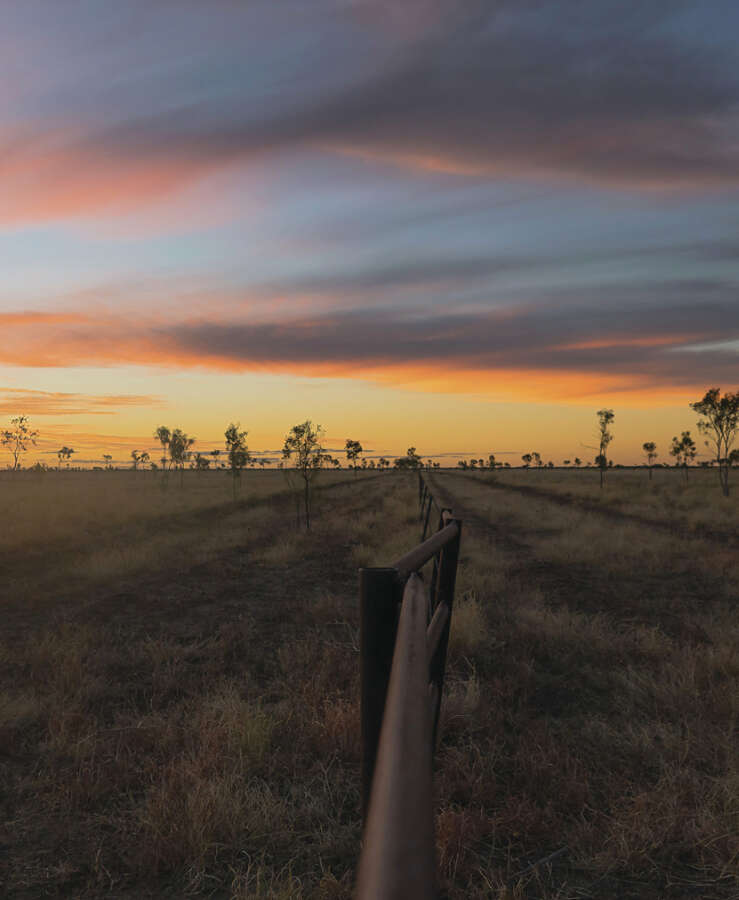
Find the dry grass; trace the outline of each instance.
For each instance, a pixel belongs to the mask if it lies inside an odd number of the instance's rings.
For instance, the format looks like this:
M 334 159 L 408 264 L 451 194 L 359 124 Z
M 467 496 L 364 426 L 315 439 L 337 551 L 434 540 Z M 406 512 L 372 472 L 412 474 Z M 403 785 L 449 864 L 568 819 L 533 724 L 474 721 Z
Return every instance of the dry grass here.
M 500 485 L 546 492 L 567 500 L 576 500 L 675 526 L 691 529 L 701 528 L 729 531 L 739 528 L 739 510 L 734 497 L 725 498 L 721 495 L 717 470 L 690 467 L 687 483 L 682 469 L 672 468 L 655 468 L 650 481 L 647 469 L 612 469 L 607 472 L 603 489 L 599 486 L 599 471 L 594 468 L 589 469 L 525 470 L 519 469 L 499 470 L 494 473 L 482 472 L 472 476 L 483 482 L 492 482 Z M 739 491 L 739 470 L 733 480 L 734 492 Z
M 240 502 L 208 505 L 197 497 L 174 512 L 140 517 L 135 501 L 120 513 L 115 530 L 119 546 L 79 544 L 70 556 L 51 543 L 38 572 L 38 545 L 15 549 L 3 602 L 9 628 L 0 643 L 0 778 L 3 784 L 0 871 L 5 896 L 32 897 L 43 895 L 144 897 L 198 895 L 327 898 L 349 897 L 359 836 L 359 743 L 354 548 L 368 536 L 367 502 L 391 523 L 382 536 L 400 542 L 407 532 L 405 517 L 396 522 L 398 480 L 326 478 L 316 494 L 316 525 L 310 535 L 296 532 L 292 499 L 281 495 L 280 482 L 265 473 L 265 483 Z M 89 486 L 86 512 L 80 500 L 80 536 L 97 528 L 106 504 Z M 49 502 L 66 502 L 66 495 L 50 492 Z M 109 475 L 87 475 L 93 485 Z
M 387 564 L 415 545 L 419 533 L 413 479 L 392 474 L 319 488 L 312 534 L 296 533 L 294 505 L 272 473 L 257 474 L 241 502 L 186 495 L 203 483 L 194 474 L 177 507 L 160 508 L 161 493 L 131 500 L 126 513 L 94 493 L 110 473 L 98 473 L 88 488 L 70 478 L 46 499 L 52 504 L 73 504 L 68 491 L 80 488 L 73 532 L 54 525 L 47 545 L 39 544 L 44 509 L 30 480 L 16 484 L 13 502 L 23 507 L 23 485 L 30 485 L 24 539 L 4 538 L 9 555 L 0 656 L 0 819 L 0 879 L 7 897 L 197 896 L 337 900 L 351 896 L 359 838 L 359 774 L 357 564 Z M 613 520 L 571 504 L 484 486 L 470 477 L 438 475 L 438 489 L 465 519 L 436 770 L 437 841 L 443 896 L 454 898 L 728 898 L 736 895 L 739 776 L 735 753 L 739 674 L 738 572 L 734 554 L 718 541 L 690 541 L 639 523 Z
M 488 640 L 476 647 L 452 645 L 450 684 L 438 774 L 440 809 L 437 831 L 446 892 L 459 897 L 734 897 L 738 889 L 739 803 L 735 726 L 739 704 L 739 638 L 736 567 L 720 543 L 684 539 L 534 497 L 490 489 L 466 476 L 436 476 L 438 489 L 466 519 L 460 580 L 485 616 Z M 466 699 L 464 679 L 472 679 L 472 700 Z M 529 867 L 552 852 L 558 854 L 542 866 Z

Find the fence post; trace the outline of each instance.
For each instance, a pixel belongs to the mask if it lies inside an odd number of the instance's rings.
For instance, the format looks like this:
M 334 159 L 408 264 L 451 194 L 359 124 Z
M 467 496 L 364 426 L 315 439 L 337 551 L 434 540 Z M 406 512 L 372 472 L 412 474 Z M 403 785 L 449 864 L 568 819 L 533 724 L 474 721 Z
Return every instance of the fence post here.
M 433 501 L 431 493 L 429 491 L 428 496 L 428 505 L 425 511 L 425 515 L 423 515 L 423 511 L 422 509 L 423 521 L 424 523 L 421 538 L 421 542 L 425 541 L 428 529 Z
M 438 574 L 439 570 L 440 552 L 434 556 L 432 573 L 430 583 L 429 597 L 430 609 L 430 613 L 432 616 L 438 603 L 437 590 Z M 448 512 L 451 516 L 451 510 L 447 508 L 442 508 L 439 515 L 439 521 L 437 531 L 441 530 L 444 526 L 444 514 Z
M 458 529 L 457 535 L 441 550 L 438 572 L 436 580 L 437 605 L 444 602 L 448 604 L 449 610 L 449 615 L 440 640 L 438 648 L 430 662 L 430 681 L 437 686 L 435 709 L 433 713 L 433 740 L 432 747 L 436 746 L 439 715 L 446 662 L 447 649 L 451 622 L 462 525 L 462 521 L 449 516 L 445 518 L 442 512 L 442 519 L 446 524 L 456 522 Z
M 362 818 L 366 820 L 392 662 L 397 628 L 400 594 L 400 588 L 396 568 L 361 568 L 360 573 L 360 655 L 362 770 Z

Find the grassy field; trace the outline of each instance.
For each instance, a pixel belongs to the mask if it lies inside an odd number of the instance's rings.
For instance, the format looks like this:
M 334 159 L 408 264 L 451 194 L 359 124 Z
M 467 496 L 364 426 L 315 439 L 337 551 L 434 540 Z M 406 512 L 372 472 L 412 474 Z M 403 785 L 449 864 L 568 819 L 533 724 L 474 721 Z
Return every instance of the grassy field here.
M 10 526 L 0 537 L 3 627 L 0 635 L 0 875 L 3 897 L 350 897 L 360 840 L 356 566 L 388 563 L 418 542 L 415 481 L 411 475 L 326 473 L 317 492 L 315 526 L 309 535 L 295 529 L 295 505 L 278 473 L 247 473 L 236 503 L 224 473 L 186 473 L 182 489 L 174 478 L 165 492 L 151 473 L 102 472 L 2 478 L 0 490 Z M 739 774 L 734 733 L 739 695 L 738 563 L 735 497 L 724 502 L 708 479 L 684 488 L 674 472 L 657 472 L 651 489 L 643 472 L 610 471 L 606 492 L 597 492 L 595 472 L 518 472 L 430 475 L 435 493 L 465 520 L 436 778 L 437 837 L 443 896 L 458 898 L 736 898 Z

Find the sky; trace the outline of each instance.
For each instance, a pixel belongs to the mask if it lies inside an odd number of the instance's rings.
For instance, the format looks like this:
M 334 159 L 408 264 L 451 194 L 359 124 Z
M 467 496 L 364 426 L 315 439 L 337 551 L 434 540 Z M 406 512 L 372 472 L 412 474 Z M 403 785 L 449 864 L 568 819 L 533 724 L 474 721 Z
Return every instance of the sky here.
M 656 440 L 664 458 L 672 435 L 696 426 L 689 404 L 712 386 L 735 391 L 739 376 L 739 9 L 735 1 L 523 0 L 210 0 L 64 0 L 4 0 L 0 52 L 0 423 L 26 413 L 41 434 L 36 456 L 51 460 L 62 443 L 75 447 L 78 460 L 127 459 L 131 449 L 152 449 L 155 426 L 181 427 L 197 438 L 196 450 L 220 446 L 227 423 L 239 420 L 254 451 L 278 451 L 290 426 L 307 418 L 323 425 L 331 448 L 357 438 L 372 454 L 397 455 L 413 444 L 424 457 L 498 456 L 513 462 L 532 449 L 553 460 L 592 456 L 598 408 L 615 409 L 613 459 L 635 463 L 645 440 Z

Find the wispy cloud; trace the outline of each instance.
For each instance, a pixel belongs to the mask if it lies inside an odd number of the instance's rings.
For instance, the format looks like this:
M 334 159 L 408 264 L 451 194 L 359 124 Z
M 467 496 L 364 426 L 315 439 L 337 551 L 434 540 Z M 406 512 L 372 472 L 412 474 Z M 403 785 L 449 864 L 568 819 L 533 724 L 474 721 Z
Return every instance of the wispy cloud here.
M 44 391 L 20 388 L 0 387 L 0 413 L 14 415 L 47 415 L 54 416 L 63 414 L 70 415 L 113 415 L 127 407 L 158 407 L 162 405 L 161 397 L 146 395 L 102 395 Z
M 166 196 L 219 167 L 286 150 L 328 149 L 423 170 L 474 175 L 578 180 L 606 185 L 670 190 L 719 188 L 739 184 L 739 88 L 733 39 L 737 18 L 730 5 L 706 4 L 700 31 L 679 3 L 502 2 L 414 3 L 405 14 L 390 14 L 385 2 L 350 4 L 319 0 L 311 4 L 223 4 L 217 16 L 193 3 L 179 9 L 175 31 L 166 3 L 147 13 L 147 29 L 142 29 L 143 3 L 132 3 L 126 16 L 99 8 L 92 18 L 83 6 L 66 8 L 63 18 L 56 3 L 28 4 L 34 11 L 9 14 L 3 46 L 19 87 L 0 123 L 2 157 L 0 222 L 36 221 L 129 210 Z M 17 44 L 44 56 L 41 68 L 23 67 Z
M 0 348 L 0 363 L 20 366 L 90 366 L 135 365 L 209 369 L 217 371 L 277 371 L 309 376 L 338 376 L 414 386 L 430 390 L 476 392 L 520 398 L 584 396 L 603 391 L 638 393 L 682 389 L 719 380 L 739 381 L 739 356 L 727 342 L 739 339 L 739 309 L 734 282 L 690 281 L 604 288 L 595 309 L 587 292 L 556 293 L 528 304 L 455 313 L 372 307 L 326 311 L 307 315 L 256 320 L 233 315 L 229 317 L 148 318 L 84 317 L 66 324 L 40 322 L 32 329 L 26 321 L 6 330 L 13 337 Z M 149 402 L 149 398 L 118 398 L 84 399 L 85 408 L 102 411 L 119 404 Z M 712 354 L 679 353 L 693 346 L 721 342 Z M 57 402 L 75 404 L 72 396 Z

